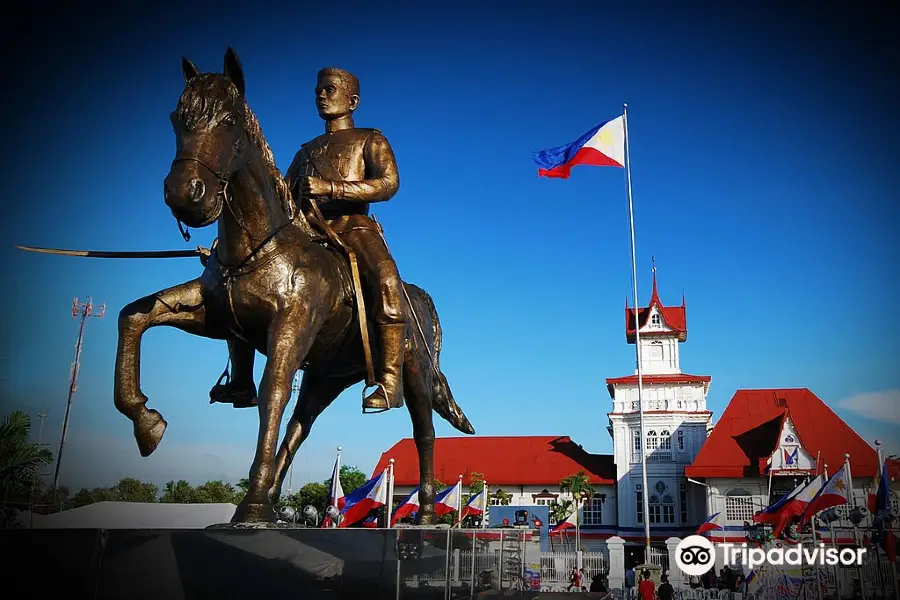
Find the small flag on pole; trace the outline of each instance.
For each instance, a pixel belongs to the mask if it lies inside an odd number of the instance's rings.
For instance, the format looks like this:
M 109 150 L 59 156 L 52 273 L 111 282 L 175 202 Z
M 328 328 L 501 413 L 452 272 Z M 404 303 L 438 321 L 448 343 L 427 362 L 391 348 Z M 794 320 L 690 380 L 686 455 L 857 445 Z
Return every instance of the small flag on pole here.
M 340 480 L 341 458 L 341 449 L 339 448 L 333 470 L 328 505 L 337 507 L 338 511 L 343 511 L 345 503 L 344 494 Z M 321 524 L 321 528 L 329 528 L 333 526 L 332 519 L 326 515 Z
M 385 505 L 387 500 L 387 468 L 382 473 L 346 496 L 346 504 L 342 512 L 344 518 L 338 526 L 342 528 L 347 527 L 367 518 L 372 510 Z
M 419 510 L 419 504 L 418 495 L 419 489 L 417 486 L 407 497 L 403 499 L 395 509 L 391 517 L 390 524 L 392 528 L 395 525 L 399 519 L 413 515 Z
M 533 158 L 539 169 L 539 177 L 558 178 L 568 179 L 572 167 L 579 165 L 625 167 L 625 139 L 624 116 L 619 116 L 596 126 L 573 142 L 557 147 L 534 152 Z
M 696 535 L 701 535 L 708 531 L 720 530 L 724 528 L 721 522 L 722 520 L 722 516 L 720 512 L 716 512 L 705 520 L 697 529 Z
M 810 500 L 801 517 L 800 526 L 804 526 L 807 521 L 810 517 L 823 510 L 839 505 L 848 504 L 849 491 L 848 478 L 848 464 L 846 464 L 839 470 L 822 486 L 818 490 L 814 497 Z
M 471 515 L 483 515 L 485 507 L 485 489 L 483 488 L 479 492 L 471 497 L 466 504 L 462 511 L 461 520 Z
M 461 484 L 457 483 L 439 493 L 435 498 L 434 507 L 435 505 L 435 512 L 438 516 L 442 516 L 458 510 L 461 497 Z

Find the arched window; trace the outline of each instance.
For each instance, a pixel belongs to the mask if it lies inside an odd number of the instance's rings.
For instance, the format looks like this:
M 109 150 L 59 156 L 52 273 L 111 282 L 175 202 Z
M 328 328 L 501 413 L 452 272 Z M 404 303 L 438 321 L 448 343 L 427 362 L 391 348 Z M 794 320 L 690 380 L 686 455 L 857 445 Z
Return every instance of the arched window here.
M 663 360 L 663 347 L 662 342 L 658 341 L 653 341 L 650 345 L 650 356 L 651 360 L 658 361 Z
M 736 488 L 728 491 L 725 498 L 726 520 L 738 522 L 752 521 L 754 512 L 752 494 L 746 490 L 740 488 Z
M 633 430 L 633 450 L 636 455 L 639 455 L 641 451 L 641 439 L 639 430 Z
M 659 446 L 661 450 L 671 451 L 671 433 L 667 430 L 663 430 L 660 434 L 660 442 Z
M 647 437 L 646 448 L 648 455 L 658 448 L 659 439 L 655 430 L 649 430 L 647 433 Z
M 661 318 L 659 314 L 658 313 L 654 313 L 651 318 L 651 325 L 654 326 L 660 326 L 661 324 Z

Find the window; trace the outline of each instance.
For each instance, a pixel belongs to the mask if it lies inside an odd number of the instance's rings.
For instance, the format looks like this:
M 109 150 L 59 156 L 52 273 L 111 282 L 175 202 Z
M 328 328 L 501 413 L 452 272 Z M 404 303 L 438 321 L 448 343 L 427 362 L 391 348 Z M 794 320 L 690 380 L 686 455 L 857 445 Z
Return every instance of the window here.
M 633 462 L 640 462 L 641 446 L 641 439 L 639 430 L 633 430 Z
M 658 446 L 659 441 L 655 430 L 651 430 L 647 432 L 647 442 L 646 447 L 648 453 L 652 453 Z
M 667 430 L 663 430 L 660 434 L 660 448 L 667 451 L 671 451 L 671 433 Z
M 686 484 L 683 482 L 679 484 L 679 492 L 680 514 L 681 523 L 685 525 L 688 521 L 688 512 L 687 497 Z
M 536 499 L 535 500 L 535 505 L 540 506 L 548 506 L 554 501 L 550 498 L 538 498 Z
M 741 489 L 735 489 L 729 491 L 726 495 L 726 500 L 725 504 L 726 510 L 726 519 L 730 521 L 744 522 L 745 521 L 752 521 L 754 512 L 753 505 L 753 498 L 751 494 L 745 490 Z
M 653 341 L 650 346 L 650 356 L 651 360 L 658 361 L 663 360 L 663 348 L 662 343 L 658 341 Z
M 651 318 L 651 325 L 654 326 L 660 326 L 661 324 L 661 318 L 659 314 L 658 313 L 654 313 Z
M 636 491 L 637 523 L 643 523 L 643 504 L 642 485 L 638 484 L 636 487 Z
M 650 496 L 649 500 L 649 504 L 650 524 L 660 523 L 661 510 L 660 501 L 658 496 L 654 494 Z
M 602 524 L 602 509 L 603 499 L 598 495 L 594 495 L 585 505 L 582 513 L 584 525 L 598 525 Z
M 489 499 L 489 505 L 496 506 L 500 505 L 499 499 L 497 497 L 491 496 Z
M 670 495 L 665 495 L 662 499 L 662 523 L 671 524 L 675 522 L 675 507 L 674 498 Z
M 685 448 L 685 436 L 683 430 L 677 430 L 677 450 L 680 452 L 684 452 Z
M 638 519 L 638 523 L 644 523 L 644 496 L 641 492 L 641 490 L 636 491 L 637 499 Z

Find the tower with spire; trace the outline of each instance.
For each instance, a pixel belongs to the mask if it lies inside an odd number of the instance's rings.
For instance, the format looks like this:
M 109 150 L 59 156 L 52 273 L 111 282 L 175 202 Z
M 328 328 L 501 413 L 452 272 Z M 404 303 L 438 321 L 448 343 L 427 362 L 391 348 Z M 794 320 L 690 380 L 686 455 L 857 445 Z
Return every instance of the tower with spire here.
M 644 307 L 630 308 L 627 298 L 625 306 L 625 336 L 628 344 L 635 344 L 639 336 L 641 355 L 642 393 L 646 434 L 641 437 L 637 368 L 632 374 L 606 379 L 613 409 L 608 413 L 610 433 L 614 442 L 614 458 L 617 476 L 617 507 L 620 535 L 629 541 L 628 531 L 640 531 L 648 515 L 643 515 L 642 492 L 641 452 L 646 451 L 649 492 L 651 538 L 656 544 L 671 536 L 682 536 L 692 533 L 705 518 L 705 488 L 686 482 L 683 468 L 692 462 L 706 438 L 712 414 L 706 408 L 706 398 L 711 380 L 711 376 L 686 374 L 681 369 L 679 348 L 687 339 L 686 301 L 683 294 L 681 306 L 665 306 L 659 294 L 656 264 L 653 258 L 652 287 L 649 303 Z

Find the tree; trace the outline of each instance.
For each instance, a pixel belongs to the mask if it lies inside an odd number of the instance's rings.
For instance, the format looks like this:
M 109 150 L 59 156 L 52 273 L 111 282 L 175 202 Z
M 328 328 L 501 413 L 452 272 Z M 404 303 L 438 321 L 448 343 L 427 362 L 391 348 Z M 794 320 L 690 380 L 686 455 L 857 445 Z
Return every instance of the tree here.
M 15 527 L 16 508 L 25 509 L 29 504 L 41 469 L 51 463 L 53 459 L 52 452 L 29 441 L 31 418 L 23 411 L 14 411 L 0 423 L 0 528 Z
M 508 506 L 510 503 L 513 495 L 499 488 L 495 492 L 490 493 L 490 497 L 497 500 L 499 505 Z
M 339 476 L 342 488 L 345 494 L 349 493 L 365 484 L 369 479 L 364 473 L 354 466 L 342 465 Z M 331 477 L 323 482 L 330 489 Z
M 192 485 L 184 479 L 178 481 L 170 481 L 166 483 L 163 493 L 160 499 L 161 503 L 195 503 L 195 491 Z
M 560 481 L 559 488 L 561 492 L 571 494 L 573 498 L 581 498 L 586 499 L 592 497 L 595 493 L 594 488 L 590 485 L 588 476 L 584 470 L 580 470 L 576 474 L 567 476 Z
M 158 489 L 156 485 L 151 483 L 143 482 L 135 478 L 127 477 L 120 480 L 111 490 L 114 500 L 122 502 L 157 502 L 158 494 Z

